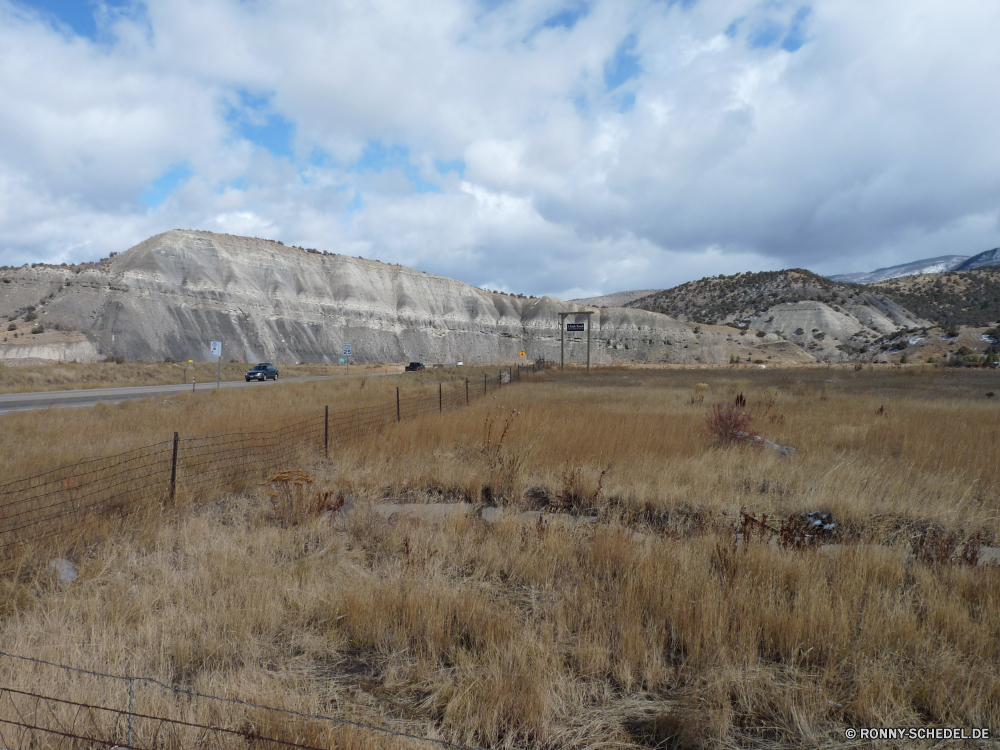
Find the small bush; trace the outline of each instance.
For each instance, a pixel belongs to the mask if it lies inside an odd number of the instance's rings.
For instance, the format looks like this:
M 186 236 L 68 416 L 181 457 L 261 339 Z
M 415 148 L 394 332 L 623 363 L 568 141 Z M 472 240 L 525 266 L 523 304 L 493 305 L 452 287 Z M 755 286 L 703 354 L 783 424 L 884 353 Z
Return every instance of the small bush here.
M 34 334 L 40 334 L 44 332 L 44 326 L 41 324 L 35 326 L 31 329 L 31 333 Z
M 271 502 L 270 513 L 271 519 L 284 528 L 300 525 L 318 516 L 326 509 L 331 493 L 317 492 L 314 488 L 314 479 L 307 473 L 297 470 L 285 470 L 270 477 L 262 483 Z
M 29 312 L 22 317 L 25 322 L 30 322 L 36 320 L 39 316 L 33 312 Z
M 759 338 L 763 338 L 766 336 L 766 332 L 762 330 L 758 330 L 755 335 Z
M 752 417 L 747 408 L 745 398 L 741 392 L 732 403 L 717 403 L 710 408 L 706 416 L 706 428 L 709 434 L 720 443 L 725 445 L 743 441 L 751 432 Z
M 9 323 L 7 329 L 9 331 L 14 331 L 18 328 L 17 327 L 15 323 Z

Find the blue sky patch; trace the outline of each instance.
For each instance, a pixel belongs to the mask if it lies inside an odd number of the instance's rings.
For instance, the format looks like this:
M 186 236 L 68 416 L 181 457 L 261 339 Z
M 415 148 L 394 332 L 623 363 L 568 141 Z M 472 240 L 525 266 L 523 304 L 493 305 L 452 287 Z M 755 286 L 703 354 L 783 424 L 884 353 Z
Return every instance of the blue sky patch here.
M 350 202 L 345 207 L 345 214 L 352 215 L 360 213 L 364 207 L 364 202 L 359 191 L 355 191 L 354 195 Z
M 413 184 L 415 191 L 420 193 L 433 192 L 441 192 L 439 186 L 421 179 L 419 168 L 411 163 L 409 147 L 397 144 L 385 145 L 379 140 L 370 140 L 366 146 L 360 159 L 351 167 L 351 171 L 361 174 L 370 173 L 381 173 L 387 170 L 399 170 Z M 464 173 L 464 161 L 462 167 Z
M 545 28 L 561 28 L 572 29 L 580 19 L 586 16 L 589 10 L 588 6 L 583 3 L 579 3 L 572 7 L 567 8 L 551 16 L 544 21 L 542 25 Z
M 156 209 L 164 203 L 171 194 L 192 176 L 192 171 L 187 163 L 181 163 L 170 166 L 164 173 L 149 184 L 139 197 L 139 201 L 152 209 Z
M 734 38 L 738 32 L 740 24 L 745 20 L 745 17 L 739 17 L 730 23 L 728 27 L 725 30 L 725 35 L 730 38 Z
M 628 81 L 639 76 L 642 72 L 639 55 L 633 54 L 637 43 L 636 34 L 630 34 L 618 47 L 613 58 L 605 63 L 604 70 L 604 82 L 607 91 L 612 91 Z
M 291 158 L 293 154 L 293 146 L 296 128 L 295 123 L 278 114 L 271 111 L 271 95 L 263 96 L 241 91 L 239 95 L 239 106 L 231 108 L 225 117 L 240 137 L 278 156 Z
M 781 44 L 781 48 L 789 52 L 794 52 L 801 48 L 806 40 L 806 35 L 804 27 L 805 22 L 811 13 L 811 7 L 803 6 L 796 12 L 791 21 L 788 31 Z
M 97 3 L 92 0 L 14 0 L 17 4 L 33 10 L 71 29 L 76 35 L 96 41 L 99 33 L 96 18 Z M 105 0 L 105 5 L 111 10 L 121 9 L 130 5 L 129 0 Z
M 750 47 L 756 49 L 768 48 L 778 42 L 782 37 L 785 31 L 784 27 L 777 22 L 771 19 L 766 19 L 759 24 L 750 34 L 748 40 Z
M 616 111 L 623 114 L 629 112 L 634 108 L 636 96 L 634 92 L 630 91 L 623 91 L 612 96 L 612 101 Z
M 450 160 L 452 161 L 434 160 L 435 167 L 440 175 L 445 175 L 449 172 L 456 172 L 461 179 L 464 179 L 464 175 L 466 167 L 466 162 L 462 159 Z

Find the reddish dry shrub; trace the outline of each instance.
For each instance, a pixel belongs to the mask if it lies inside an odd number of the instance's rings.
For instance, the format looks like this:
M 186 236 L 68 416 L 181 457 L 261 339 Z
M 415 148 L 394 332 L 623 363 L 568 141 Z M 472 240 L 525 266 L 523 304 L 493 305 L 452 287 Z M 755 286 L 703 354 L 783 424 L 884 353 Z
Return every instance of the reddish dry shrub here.
M 717 403 L 710 408 L 706 416 L 706 428 L 711 436 L 723 444 L 729 444 L 743 441 L 750 435 L 754 434 L 751 430 L 752 417 L 747 407 L 746 402 L 741 393 L 733 403 Z

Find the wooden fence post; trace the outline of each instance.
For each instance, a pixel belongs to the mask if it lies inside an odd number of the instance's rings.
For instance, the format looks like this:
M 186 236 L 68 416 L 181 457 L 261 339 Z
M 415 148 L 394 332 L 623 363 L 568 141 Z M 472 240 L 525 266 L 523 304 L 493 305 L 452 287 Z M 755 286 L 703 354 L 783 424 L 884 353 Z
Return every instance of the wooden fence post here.
M 466 377 L 465 382 L 466 400 L 467 406 L 469 403 L 469 381 Z
M 442 389 L 442 385 L 443 384 L 439 383 L 439 413 L 443 412 Z
M 325 406 L 324 425 L 324 451 L 326 456 L 328 457 L 328 448 L 329 426 L 329 405 Z
M 396 398 L 397 418 L 397 422 L 400 422 L 401 418 L 400 413 L 400 401 L 399 388 L 397 385 L 396 392 Z

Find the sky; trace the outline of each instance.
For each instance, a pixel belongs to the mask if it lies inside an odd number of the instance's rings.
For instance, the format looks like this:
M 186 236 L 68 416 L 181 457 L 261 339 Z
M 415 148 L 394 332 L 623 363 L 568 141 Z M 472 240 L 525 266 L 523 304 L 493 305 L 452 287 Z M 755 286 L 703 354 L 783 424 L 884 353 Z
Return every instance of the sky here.
M 802 267 L 824 274 L 863 271 L 943 254 L 972 255 L 1000 245 L 1000 3 L 977 0 L 798 1 L 654 0 L 0 0 L 0 265 L 73 262 L 102 258 L 171 228 L 190 228 L 275 239 L 295 245 L 402 264 L 490 289 L 571 298 L 635 289 L 664 288 L 708 275 Z

